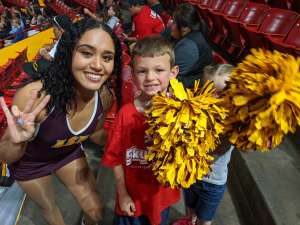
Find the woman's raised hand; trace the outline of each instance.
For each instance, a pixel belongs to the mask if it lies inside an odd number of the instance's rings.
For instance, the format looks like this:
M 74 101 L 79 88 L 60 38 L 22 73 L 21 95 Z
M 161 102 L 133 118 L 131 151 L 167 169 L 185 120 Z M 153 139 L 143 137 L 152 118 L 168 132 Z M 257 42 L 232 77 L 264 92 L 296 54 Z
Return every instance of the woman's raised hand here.
M 36 100 L 38 95 L 38 91 L 33 91 L 31 97 L 25 105 L 23 112 L 15 105 L 12 106 L 10 111 L 8 108 L 3 97 L 0 97 L 0 103 L 6 117 L 11 141 L 16 144 L 28 141 L 32 138 L 35 132 L 36 126 L 35 126 L 37 115 L 45 108 L 48 103 L 50 99 L 50 95 L 45 96 L 37 106 L 33 110 L 33 106 Z

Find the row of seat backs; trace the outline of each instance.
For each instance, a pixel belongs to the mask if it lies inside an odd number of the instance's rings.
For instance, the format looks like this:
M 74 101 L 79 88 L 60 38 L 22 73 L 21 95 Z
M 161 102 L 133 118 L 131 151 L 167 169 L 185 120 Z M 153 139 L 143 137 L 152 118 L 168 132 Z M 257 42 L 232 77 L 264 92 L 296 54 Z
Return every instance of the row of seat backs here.
M 190 0 L 189 2 L 198 6 L 200 15 L 208 26 L 208 34 L 214 43 L 219 45 L 223 45 L 227 38 L 227 45 L 230 45 L 231 50 L 238 46 L 240 49 L 240 53 L 249 47 L 256 47 L 273 48 L 284 51 L 297 54 L 300 49 L 300 18 L 298 13 L 294 11 L 268 7 L 270 5 L 246 1 L 248 0 L 206 0 L 194 1 Z

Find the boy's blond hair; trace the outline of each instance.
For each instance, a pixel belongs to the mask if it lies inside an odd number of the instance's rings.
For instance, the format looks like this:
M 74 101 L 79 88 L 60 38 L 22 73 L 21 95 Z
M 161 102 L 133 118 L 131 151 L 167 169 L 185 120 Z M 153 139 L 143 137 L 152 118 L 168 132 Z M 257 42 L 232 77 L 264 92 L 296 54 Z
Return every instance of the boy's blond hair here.
M 162 56 L 166 54 L 168 54 L 170 58 L 170 63 L 171 69 L 175 64 L 175 55 L 174 50 L 172 45 L 169 41 L 164 38 L 160 36 L 149 36 L 137 41 L 133 48 L 131 53 L 132 59 L 132 63 L 134 66 L 135 56 L 147 57 L 151 57 Z
M 220 76 L 224 74 L 229 74 L 233 70 L 234 66 L 230 64 L 218 64 L 214 65 L 211 65 L 205 66 L 203 72 L 204 70 L 204 76 L 209 76 L 209 77 L 217 75 L 218 76 Z

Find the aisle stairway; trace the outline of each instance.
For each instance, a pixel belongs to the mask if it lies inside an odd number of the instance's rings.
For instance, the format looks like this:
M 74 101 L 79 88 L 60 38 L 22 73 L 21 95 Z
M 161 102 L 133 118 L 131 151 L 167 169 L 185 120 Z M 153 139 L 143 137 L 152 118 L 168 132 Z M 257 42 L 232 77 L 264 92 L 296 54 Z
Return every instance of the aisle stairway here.
M 105 215 L 103 225 L 112 225 L 114 202 L 114 181 L 112 172 L 108 169 L 101 167 L 97 174 L 97 181 L 100 191 L 102 199 L 105 205 Z M 70 225 L 79 225 L 81 213 L 77 203 L 74 200 L 72 196 L 58 180 L 54 179 L 54 184 L 57 202 L 62 211 L 67 224 Z M 227 191 L 217 213 L 214 225 L 241 225 L 232 200 L 231 194 Z M 48 225 L 41 216 L 41 212 L 38 208 L 30 199 L 26 199 L 20 220 L 18 225 Z M 99 156 L 100 155 L 94 152 L 100 151 L 94 145 L 88 144 L 86 145 L 90 165 L 95 171 L 98 166 Z M 170 222 L 172 222 L 184 215 L 185 208 L 184 210 L 183 200 L 182 200 L 171 209 Z

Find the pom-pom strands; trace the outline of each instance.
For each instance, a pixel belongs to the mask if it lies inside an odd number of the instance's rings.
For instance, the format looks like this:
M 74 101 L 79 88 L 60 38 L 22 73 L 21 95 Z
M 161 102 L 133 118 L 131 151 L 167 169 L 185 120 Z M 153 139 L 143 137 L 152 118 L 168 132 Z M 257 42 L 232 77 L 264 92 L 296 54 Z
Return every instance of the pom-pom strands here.
M 237 66 L 233 71 L 228 82 L 228 88 L 225 92 L 225 102 L 228 107 L 230 114 L 225 126 L 227 135 L 230 137 L 230 141 L 240 150 L 254 150 L 267 151 L 279 145 L 282 142 L 283 136 L 289 132 L 295 132 L 297 124 L 300 125 L 300 73 L 299 68 L 300 62 L 300 58 L 296 59 L 293 56 L 275 51 L 273 53 L 269 51 L 253 49 L 251 54 L 246 57 L 244 61 Z
M 160 183 L 178 188 L 181 187 L 187 188 L 198 180 L 201 180 L 210 170 L 210 162 L 214 159 L 210 154 L 216 147 L 219 143 L 219 135 L 223 130 L 223 122 L 227 114 L 226 110 L 218 105 L 222 100 L 214 97 L 215 91 L 212 81 L 206 82 L 202 89 L 199 86 L 200 81 L 196 81 L 193 90 L 185 90 L 182 84 L 175 79 L 170 82 L 171 84 L 170 93 L 159 93 L 157 96 L 153 97 L 152 106 L 148 113 L 148 118 L 149 128 L 145 133 L 153 137 L 153 141 L 152 146 L 148 147 L 149 151 L 145 158 L 152 163 L 154 174 Z

